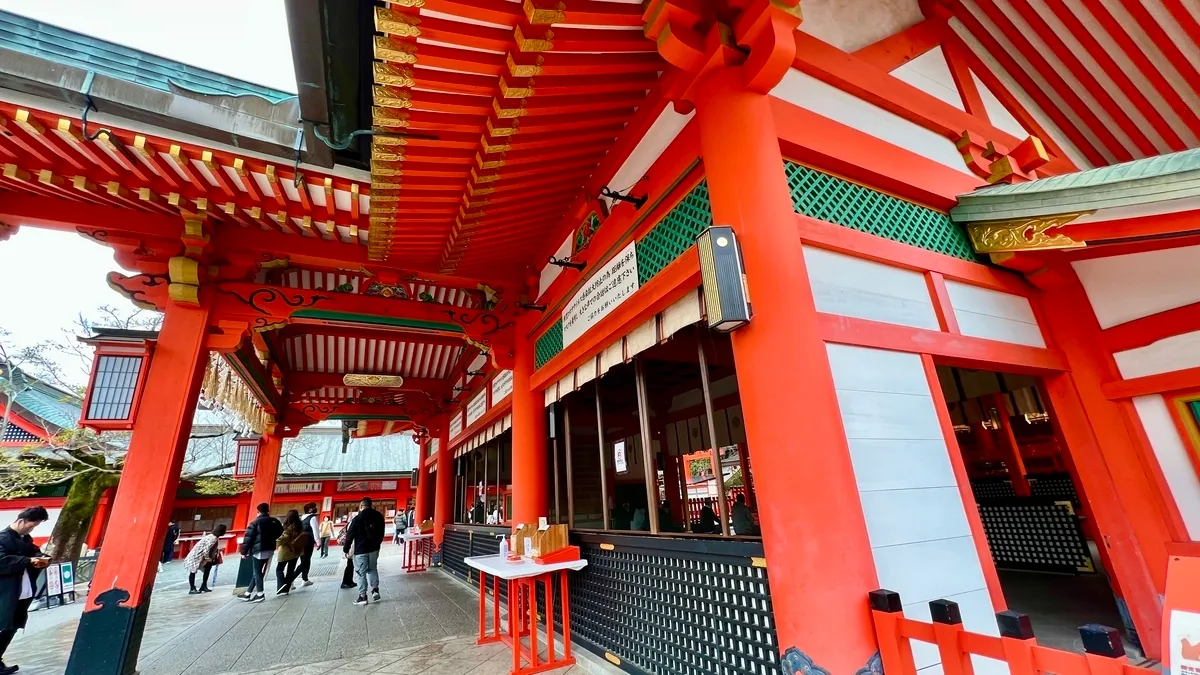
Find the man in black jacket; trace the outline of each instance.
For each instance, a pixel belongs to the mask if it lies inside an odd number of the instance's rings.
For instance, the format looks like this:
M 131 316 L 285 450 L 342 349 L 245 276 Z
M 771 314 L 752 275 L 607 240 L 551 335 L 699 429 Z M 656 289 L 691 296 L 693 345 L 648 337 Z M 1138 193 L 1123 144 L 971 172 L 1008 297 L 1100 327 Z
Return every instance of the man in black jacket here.
M 246 602 L 261 602 L 265 601 L 264 584 L 264 577 L 271 558 L 276 548 L 276 542 L 283 530 L 282 523 L 269 515 L 269 504 L 262 503 L 257 506 L 258 516 L 246 529 L 240 550 L 241 556 L 252 558 L 252 582 L 247 591 L 238 597 Z
M 372 600 L 378 602 L 380 599 L 377 563 L 379 552 L 384 536 L 385 523 L 383 515 L 372 508 L 372 500 L 365 496 L 361 501 L 361 510 L 349 525 L 344 546 L 344 556 L 348 558 L 353 546 L 355 570 L 358 575 L 358 587 L 359 593 L 355 605 L 367 605 L 368 581 L 372 594 Z
M 6 666 L 1 658 L 15 635 L 16 629 L 25 627 L 28 609 L 33 599 L 33 590 L 39 570 L 46 567 L 50 561 L 33 542 L 30 533 L 49 518 L 46 508 L 35 506 L 23 510 L 9 527 L 0 532 L 0 675 L 10 675 L 18 671 L 18 665 Z

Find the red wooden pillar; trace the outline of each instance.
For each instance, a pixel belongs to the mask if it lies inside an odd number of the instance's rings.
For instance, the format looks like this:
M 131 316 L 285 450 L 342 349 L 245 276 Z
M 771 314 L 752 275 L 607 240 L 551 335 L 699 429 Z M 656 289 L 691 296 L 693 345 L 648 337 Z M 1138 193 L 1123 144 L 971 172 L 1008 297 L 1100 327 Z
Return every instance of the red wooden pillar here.
M 512 521 L 517 524 L 538 522 L 539 517 L 548 516 L 549 497 L 547 487 L 548 465 L 546 415 L 542 390 L 532 390 L 529 381 L 535 369 L 534 342 L 519 331 L 515 346 L 513 374 L 512 409 L 512 468 L 513 506 Z
M 750 457 L 745 443 L 738 443 L 737 447 L 745 492 L 747 505 L 751 510 L 757 510 L 757 500 L 750 466 Z
M 419 456 L 417 466 L 414 470 L 418 472 L 418 481 L 415 501 L 414 522 L 418 524 L 428 519 L 432 514 L 432 505 L 433 487 L 430 483 L 433 477 L 427 462 L 429 457 L 430 439 L 425 439 L 419 446 Z
M 1073 271 L 1064 266 L 1049 280 L 1040 301 L 1046 332 L 1067 360 L 1070 371 L 1044 379 L 1052 416 L 1065 440 L 1081 484 L 1095 519 L 1108 553 L 1147 656 L 1159 659 L 1162 607 L 1160 599 L 1166 588 L 1167 544 L 1172 538 L 1162 500 L 1170 497 L 1157 492 L 1139 455 L 1136 439 L 1130 435 L 1122 409 L 1104 395 L 1101 383 L 1119 378 L 1111 355 L 1102 350 L 1099 325 L 1084 291 Z
M 86 546 L 93 551 L 101 546 L 113 500 L 115 496 L 115 488 L 107 488 L 101 497 L 91 520 L 86 540 Z
M 245 495 L 235 506 L 235 513 L 232 524 L 232 529 L 237 530 L 244 530 L 247 526 L 249 522 L 250 504 L 248 495 Z
M 276 434 L 267 434 L 262 437 L 255 470 L 253 487 L 250 502 L 250 510 L 253 517 L 259 504 L 264 503 L 271 504 L 274 492 L 280 458 L 282 443 L 282 437 Z
M 444 528 L 447 523 L 451 522 L 455 489 L 454 480 L 454 461 L 449 445 L 448 422 L 443 421 L 440 429 L 434 432 L 438 444 L 437 457 L 436 492 L 434 499 L 433 517 L 435 526 L 434 531 L 434 543 L 435 551 L 440 552 L 445 533 Z
M 853 673 L 864 667 L 877 648 L 866 597 L 878 584 L 825 346 L 822 340 L 788 187 L 769 96 L 746 89 L 739 69 L 719 69 L 700 83 L 694 99 L 714 224 L 732 226 L 739 238 L 745 265 L 745 277 L 754 315 L 749 325 L 733 333 L 732 340 L 748 444 L 757 473 L 758 504 L 780 649 L 796 648 L 829 673 Z
M 1004 454 L 1004 460 L 1014 492 L 1018 496 L 1031 496 L 1031 491 L 1019 445 L 1015 436 L 1007 410 L 1004 394 L 992 394 L 988 399 L 988 405 L 995 410 L 996 417 L 995 421 L 999 424 L 999 428 L 995 430 L 999 448 Z
M 683 518 L 683 505 L 682 490 L 679 478 L 679 469 L 680 457 L 663 452 L 664 463 L 662 467 L 664 488 L 670 503 L 670 512 L 673 519 L 678 525 L 685 522 Z
M 172 305 L 167 308 L 141 399 L 141 403 L 111 513 L 111 519 L 121 525 L 107 535 L 103 555 L 98 559 L 85 609 L 80 620 L 66 671 L 69 675 L 126 675 L 134 672 L 166 526 L 173 504 L 207 356 L 206 337 L 211 310 L 207 304 L 197 308 Z

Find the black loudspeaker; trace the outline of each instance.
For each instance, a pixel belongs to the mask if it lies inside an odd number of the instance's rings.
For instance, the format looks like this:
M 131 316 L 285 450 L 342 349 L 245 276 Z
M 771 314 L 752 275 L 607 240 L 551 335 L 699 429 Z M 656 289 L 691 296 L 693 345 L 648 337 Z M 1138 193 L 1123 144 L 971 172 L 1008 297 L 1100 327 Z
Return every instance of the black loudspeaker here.
M 558 421 L 559 417 L 560 403 L 556 401 L 550 404 L 547 408 L 548 422 L 547 420 L 548 438 L 555 441 L 558 437 L 559 427 Z

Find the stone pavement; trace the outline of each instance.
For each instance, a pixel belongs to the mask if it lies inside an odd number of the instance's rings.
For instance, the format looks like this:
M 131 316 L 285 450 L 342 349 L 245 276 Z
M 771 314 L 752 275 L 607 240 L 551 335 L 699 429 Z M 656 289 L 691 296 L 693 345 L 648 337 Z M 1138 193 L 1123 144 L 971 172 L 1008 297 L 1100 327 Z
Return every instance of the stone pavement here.
M 382 602 L 354 607 L 355 591 L 338 589 L 343 561 L 332 553 L 328 559 L 314 561 L 314 585 L 294 591 L 290 596 L 274 597 L 274 583 L 268 583 L 266 603 L 247 604 L 232 598 L 233 564 L 220 572 L 216 591 L 209 594 L 189 596 L 183 565 L 171 564 L 156 580 L 139 660 L 141 675 L 219 675 L 249 673 L 257 675 L 355 675 L 374 672 L 431 675 L 506 673 L 511 664 L 511 652 L 502 653 L 498 645 L 475 646 L 477 597 L 468 587 L 439 571 L 404 575 L 398 547 L 386 542 L 380 560 Z M 18 636 L 6 656 L 7 663 L 21 665 L 21 675 L 54 675 L 63 674 L 77 623 L 70 621 Z

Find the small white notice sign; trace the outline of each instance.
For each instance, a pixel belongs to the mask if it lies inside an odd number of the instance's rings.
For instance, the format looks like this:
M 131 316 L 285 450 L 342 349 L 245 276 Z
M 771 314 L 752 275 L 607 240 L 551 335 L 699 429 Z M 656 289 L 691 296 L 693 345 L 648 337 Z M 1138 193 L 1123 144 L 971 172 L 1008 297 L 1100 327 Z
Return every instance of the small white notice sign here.
M 1172 675 L 1194 675 L 1200 672 L 1200 613 L 1190 612 L 1176 609 L 1170 611 L 1170 643 L 1171 647 L 1170 662 L 1170 671 Z
M 614 444 L 614 462 L 616 472 L 623 473 L 627 471 L 626 445 L 625 441 L 619 441 Z
M 597 323 L 639 289 L 639 284 L 635 242 L 631 242 L 606 264 L 598 269 L 568 303 L 562 313 L 563 343 L 564 347 L 570 344 Z
M 469 402 L 466 411 L 465 420 L 468 427 L 483 416 L 487 409 L 487 391 L 481 391 L 478 395 Z
M 513 391 L 513 373 L 510 369 L 499 372 L 492 381 L 491 385 L 493 406 Z

